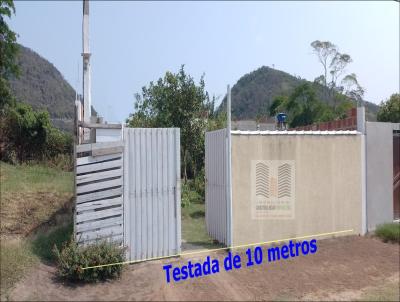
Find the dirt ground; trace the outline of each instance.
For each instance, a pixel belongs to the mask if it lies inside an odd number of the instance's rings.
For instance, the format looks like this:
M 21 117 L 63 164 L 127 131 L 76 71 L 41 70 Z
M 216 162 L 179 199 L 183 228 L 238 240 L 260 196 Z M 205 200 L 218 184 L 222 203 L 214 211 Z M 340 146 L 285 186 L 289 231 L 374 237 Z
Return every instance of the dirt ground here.
M 41 264 L 29 273 L 18 283 L 9 296 L 10 300 L 351 300 L 360 299 L 371 289 L 389 285 L 396 290 L 393 298 L 399 300 L 398 286 L 399 282 L 399 245 L 382 242 L 375 238 L 353 236 L 318 241 L 318 250 L 315 254 L 269 263 L 265 259 L 262 265 L 249 268 L 243 266 L 240 270 L 226 272 L 222 269 L 220 273 L 174 283 L 167 284 L 162 266 L 166 263 L 185 264 L 189 260 L 204 260 L 208 253 L 190 257 L 186 256 L 179 258 L 141 263 L 127 266 L 120 280 L 89 285 L 74 285 L 60 283 L 55 277 L 55 268 Z M 221 264 L 226 252 L 213 252 L 211 256 L 218 257 Z

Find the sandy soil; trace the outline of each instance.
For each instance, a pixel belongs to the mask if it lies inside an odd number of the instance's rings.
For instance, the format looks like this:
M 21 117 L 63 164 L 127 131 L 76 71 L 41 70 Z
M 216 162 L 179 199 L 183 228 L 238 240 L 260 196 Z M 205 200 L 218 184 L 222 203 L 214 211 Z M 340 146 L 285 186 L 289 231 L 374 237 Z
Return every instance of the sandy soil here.
M 370 288 L 386 282 L 399 283 L 399 245 L 386 243 L 373 238 L 352 236 L 318 241 L 318 253 L 272 263 L 265 262 L 261 265 L 248 268 L 243 266 L 240 270 L 226 272 L 222 270 L 217 274 L 175 283 L 167 284 L 162 266 L 166 263 L 183 264 L 189 260 L 204 259 L 207 254 L 190 257 L 148 262 L 127 266 L 122 278 L 118 280 L 91 285 L 83 285 L 79 286 L 60 283 L 55 277 L 55 268 L 41 264 L 16 285 L 9 298 L 13 300 L 295 300 L 301 299 L 310 300 L 341 300 L 358 299 L 365 288 Z M 220 259 L 220 264 L 226 253 L 222 251 L 212 254 Z

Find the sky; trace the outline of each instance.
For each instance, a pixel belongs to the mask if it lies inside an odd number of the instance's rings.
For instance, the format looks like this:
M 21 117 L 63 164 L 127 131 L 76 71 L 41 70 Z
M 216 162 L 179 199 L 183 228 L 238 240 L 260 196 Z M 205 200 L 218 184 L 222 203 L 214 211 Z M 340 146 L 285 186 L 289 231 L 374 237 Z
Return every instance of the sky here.
M 366 89 L 365 99 L 378 104 L 399 90 L 399 27 L 400 4 L 396 2 L 351 2 L 347 1 L 331 2 L 297 2 L 293 1 L 285 2 L 168 2 L 90 1 L 90 37 L 92 76 L 92 103 L 101 116 L 110 122 L 123 122 L 134 110 L 134 94 L 141 91 L 142 87 L 162 77 L 166 71 L 177 72 L 183 63 L 185 69 L 198 82 L 203 73 L 205 77 L 206 88 L 210 95 L 222 98 L 225 94 L 228 84 L 233 86 L 241 76 L 263 66 L 269 66 L 312 81 L 322 73 L 322 67 L 313 53 L 310 44 L 314 40 L 330 41 L 337 45 L 340 51 L 350 54 L 354 61 L 347 68 L 348 73 L 356 73 L 360 84 Z M 81 94 L 82 88 L 82 1 L 15 1 L 16 13 L 9 22 L 11 28 L 19 34 L 18 42 L 32 49 L 51 62 L 63 75 L 66 80 Z

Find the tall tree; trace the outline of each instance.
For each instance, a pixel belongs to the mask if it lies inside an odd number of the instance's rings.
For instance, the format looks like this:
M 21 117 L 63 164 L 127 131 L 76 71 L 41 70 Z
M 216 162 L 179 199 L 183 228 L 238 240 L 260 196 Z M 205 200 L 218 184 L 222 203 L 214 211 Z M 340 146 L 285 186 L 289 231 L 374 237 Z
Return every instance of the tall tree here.
M 211 109 L 212 105 L 209 99 L 209 95 L 205 90 L 204 76 L 200 79 L 200 83 L 197 85 L 192 77 L 186 73 L 183 64 L 177 74 L 166 72 L 165 76 L 159 79 L 156 83 L 150 82 L 149 87 L 142 87 L 142 94 L 136 94 L 135 113 L 131 114 L 127 121 L 128 125 L 132 127 L 179 127 L 181 130 L 181 153 L 183 165 L 183 176 L 186 181 L 189 176 L 195 177 L 197 172 L 203 167 L 204 161 L 204 133 L 207 127 L 207 117 L 212 114 Z
M 330 95 L 334 98 L 334 109 L 338 107 L 337 100 L 340 99 L 333 96 L 337 93 L 343 93 L 349 97 L 359 102 L 362 101 L 364 93 L 364 89 L 360 86 L 354 73 L 348 75 L 344 75 L 346 68 L 352 61 L 351 56 L 345 53 L 340 53 L 336 45 L 328 41 L 322 41 L 316 40 L 311 43 L 311 47 L 313 48 L 313 52 L 317 55 L 319 61 L 323 67 L 324 74 L 319 76 L 314 81 L 325 86 Z M 329 73 L 329 79 L 327 78 Z
M 336 46 L 332 43 L 328 41 L 322 41 L 316 40 L 311 43 L 314 52 L 317 56 L 324 69 L 324 74 L 320 76 L 317 78 L 319 82 L 323 84 L 327 87 L 327 81 L 328 71 L 330 64 L 335 56 L 337 52 L 337 50 Z
M 4 107 L 8 104 L 13 103 L 13 98 L 9 87 L 8 80 L 11 75 L 18 75 L 18 66 L 16 62 L 16 58 L 18 51 L 18 46 L 16 42 L 16 33 L 11 30 L 5 20 L 5 18 L 10 18 L 15 13 L 15 9 L 14 4 L 12 0 L 0 0 L 0 109 L 2 113 Z

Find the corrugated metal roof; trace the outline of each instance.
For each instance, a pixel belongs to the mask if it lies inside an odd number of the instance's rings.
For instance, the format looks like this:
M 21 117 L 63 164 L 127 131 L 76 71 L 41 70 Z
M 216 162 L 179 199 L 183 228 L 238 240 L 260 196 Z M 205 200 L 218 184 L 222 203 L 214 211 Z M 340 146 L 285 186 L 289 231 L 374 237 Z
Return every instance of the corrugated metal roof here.
M 277 131 L 278 130 L 270 131 L 271 130 L 263 131 L 246 131 L 235 130 L 231 131 L 232 136 L 233 135 L 357 135 L 362 133 L 355 130 L 348 130 L 328 131 L 297 131 L 293 130 Z

